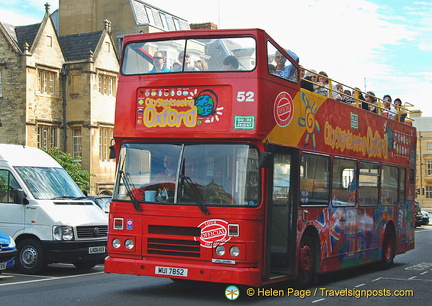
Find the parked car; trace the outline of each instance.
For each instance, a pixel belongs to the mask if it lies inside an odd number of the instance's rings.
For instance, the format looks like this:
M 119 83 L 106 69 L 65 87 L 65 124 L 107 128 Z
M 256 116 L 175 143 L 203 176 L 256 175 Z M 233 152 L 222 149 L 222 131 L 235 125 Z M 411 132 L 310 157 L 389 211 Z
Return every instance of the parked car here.
M 428 225 L 429 223 L 429 213 L 427 211 L 421 210 L 422 217 L 421 224 L 422 225 Z
M 14 266 L 15 261 L 14 261 L 17 251 L 16 247 L 15 242 L 12 237 L 2 232 L 0 232 L 0 274 L 5 270 L 9 268 L 13 268 Z
M 415 223 L 416 227 L 423 225 L 428 225 L 429 223 L 429 219 L 430 217 L 428 212 L 424 210 L 421 209 L 420 203 L 416 200 L 415 203 Z
M 423 217 L 420 205 L 420 204 L 416 199 L 415 204 L 415 226 L 417 227 L 422 225 Z
M 108 196 L 88 196 L 87 198 L 92 200 L 93 201 L 106 213 L 110 212 L 109 211 L 110 203 L 112 199 L 112 197 Z

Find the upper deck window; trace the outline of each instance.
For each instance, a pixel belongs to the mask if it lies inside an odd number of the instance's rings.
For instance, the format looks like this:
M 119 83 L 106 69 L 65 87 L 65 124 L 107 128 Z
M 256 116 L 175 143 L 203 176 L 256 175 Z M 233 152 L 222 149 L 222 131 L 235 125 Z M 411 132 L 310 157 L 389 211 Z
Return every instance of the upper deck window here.
M 294 63 L 286 56 L 285 56 L 283 52 L 277 48 L 269 41 L 267 46 L 268 60 L 268 69 L 270 74 L 289 80 L 293 82 L 298 82 L 299 74 L 298 70 Z M 285 51 L 295 60 L 298 61 L 298 56 L 289 50 Z
M 254 69 L 256 64 L 256 41 L 251 37 L 234 37 L 235 38 L 203 39 L 185 39 L 135 42 L 129 44 L 125 47 L 122 65 L 121 69 L 123 74 L 128 75 L 154 73 L 193 72 L 199 72 L 206 71 L 210 72 L 221 71 L 250 71 Z

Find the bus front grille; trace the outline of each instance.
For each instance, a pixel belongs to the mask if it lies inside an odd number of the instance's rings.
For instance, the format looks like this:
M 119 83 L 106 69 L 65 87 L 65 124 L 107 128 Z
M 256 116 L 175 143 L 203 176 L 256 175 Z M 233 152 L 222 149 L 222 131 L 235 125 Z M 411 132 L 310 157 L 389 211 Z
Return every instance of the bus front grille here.
M 173 256 L 190 257 L 200 257 L 200 241 L 184 240 L 173 239 L 155 238 L 148 238 L 147 245 L 148 250 L 148 254 L 167 255 Z

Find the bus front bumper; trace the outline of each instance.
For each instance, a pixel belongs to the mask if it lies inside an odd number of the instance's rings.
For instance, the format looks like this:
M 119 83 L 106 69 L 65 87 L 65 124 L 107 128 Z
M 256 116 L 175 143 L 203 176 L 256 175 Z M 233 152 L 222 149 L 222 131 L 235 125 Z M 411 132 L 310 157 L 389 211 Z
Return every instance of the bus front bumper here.
M 257 286 L 262 285 L 262 277 L 261 272 L 257 267 L 253 268 L 242 268 L 234 266 L 222 265 L 211 263 L 207 265 L 203 263 L 199 265 L 191 263 L 163 262 L 159 260 L 157 261 L 146 259 L 139 259 L 121 258 L 108 256 L 105 261 L 105 273 L 113 273 L 171 278 L 200 281 L 242 285 Z

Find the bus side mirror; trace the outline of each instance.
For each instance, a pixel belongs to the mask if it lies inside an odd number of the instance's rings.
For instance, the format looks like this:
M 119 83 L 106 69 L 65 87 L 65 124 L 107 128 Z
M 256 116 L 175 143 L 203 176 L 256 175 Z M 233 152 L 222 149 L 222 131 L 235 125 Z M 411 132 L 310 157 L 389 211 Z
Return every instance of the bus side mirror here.
M 259 163 L 260 167 L 263 168 L 268 168 L 272 166 L 273 160 L 273 153 L 269 152 L 263 152 L 260 154 Z

